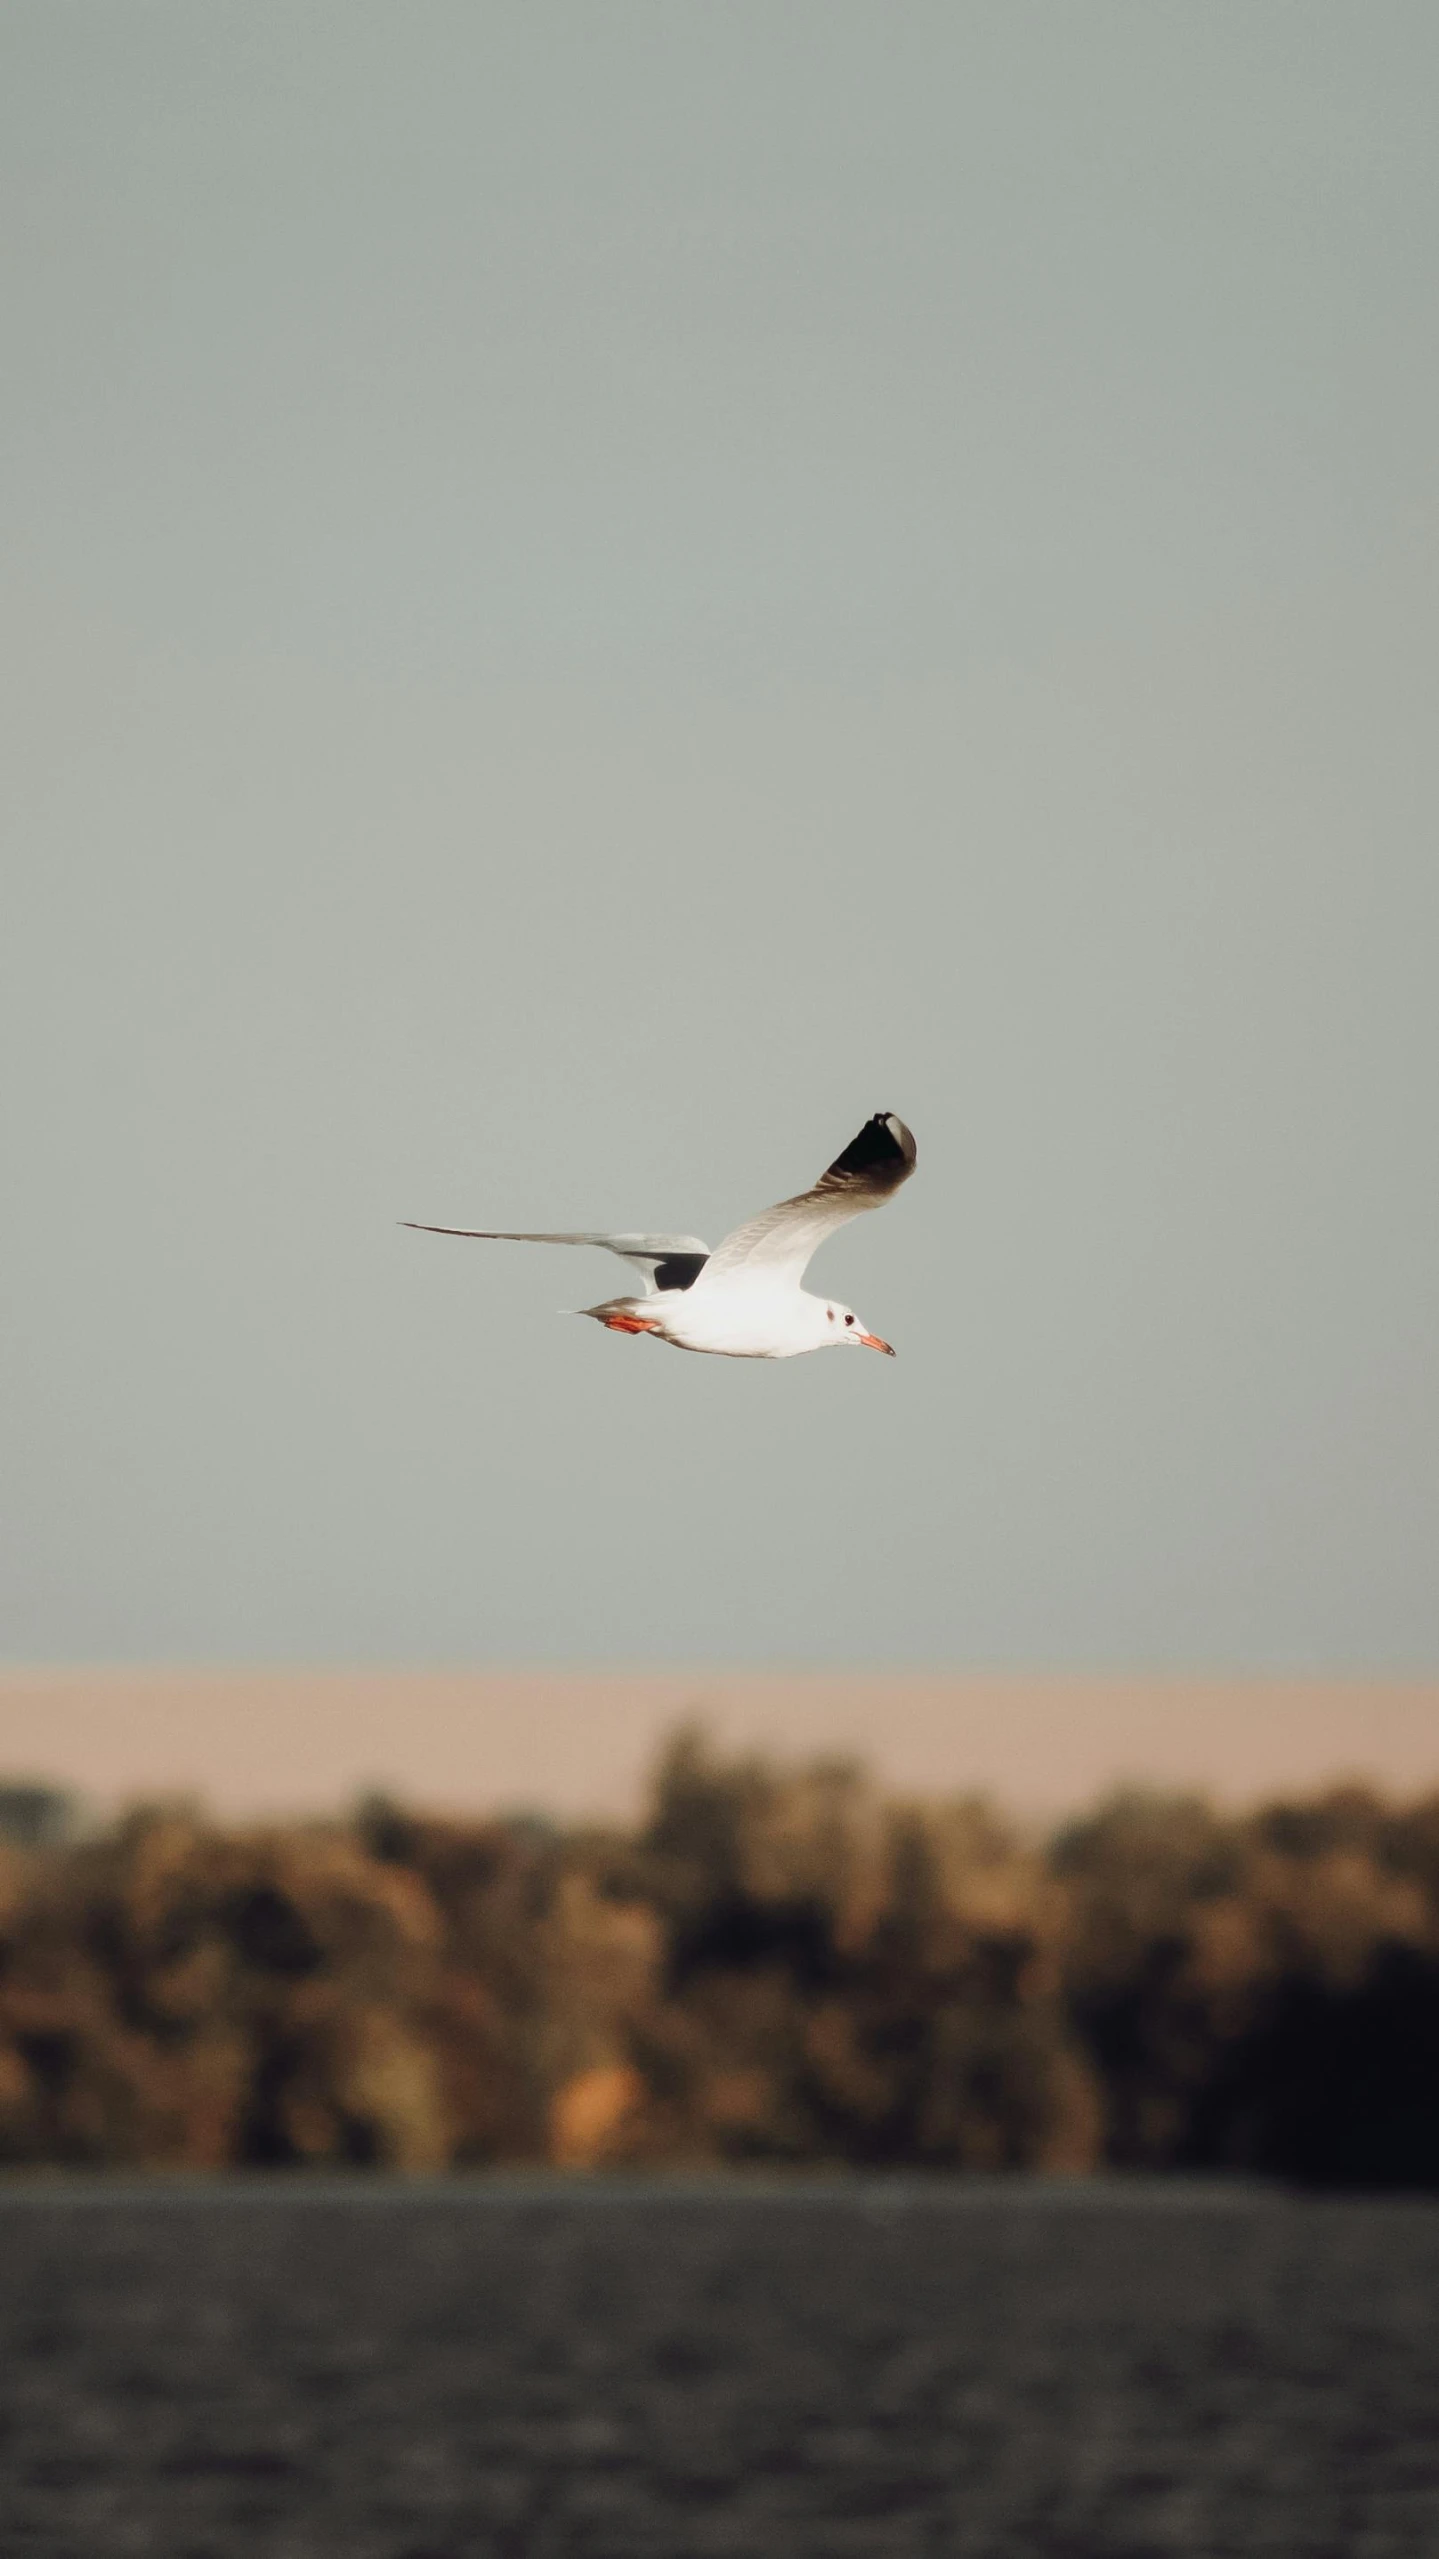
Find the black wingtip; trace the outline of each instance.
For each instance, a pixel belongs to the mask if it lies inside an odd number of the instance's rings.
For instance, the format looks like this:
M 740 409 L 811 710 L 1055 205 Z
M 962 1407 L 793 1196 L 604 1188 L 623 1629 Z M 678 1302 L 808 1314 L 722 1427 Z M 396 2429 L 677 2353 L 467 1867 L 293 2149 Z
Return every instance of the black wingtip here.
M 912 1132 L 904 1122 L 893 1112 L 876 1113 L 873 1125 L 884 1128 L 897 1155 L 911 1169 L 917 1161 L 917 1144 Z
M 880 1111 L 869 1120 L 828 1170 L 832 1175 L 843 1176 L 887 1171 L 902 1180 L 913 1168 L 917 1159 L 916 1141 L 907 1126 L 894 1112 Z

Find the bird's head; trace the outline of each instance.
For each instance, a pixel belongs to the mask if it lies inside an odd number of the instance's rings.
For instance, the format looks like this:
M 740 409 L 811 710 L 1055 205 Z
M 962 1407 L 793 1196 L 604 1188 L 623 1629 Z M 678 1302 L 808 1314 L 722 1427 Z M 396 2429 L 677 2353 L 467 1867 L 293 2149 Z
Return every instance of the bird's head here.
M 876 1350 L 894 1357 L 893 1347 L 881 1337 L 868 1331 L 854 1311 L 838 1302 L 826 1301 L 823 1310 L 823 1340 L 826 1346 L 851 1345 Z

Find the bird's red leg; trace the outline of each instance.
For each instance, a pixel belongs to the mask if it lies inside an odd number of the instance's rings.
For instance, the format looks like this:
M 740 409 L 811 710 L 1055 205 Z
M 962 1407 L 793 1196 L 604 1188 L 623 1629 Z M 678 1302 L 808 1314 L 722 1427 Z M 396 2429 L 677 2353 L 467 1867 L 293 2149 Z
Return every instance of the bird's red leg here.
M 619 1312 L 604 1317 L 605 1328 L 632 1334 L 656 1333 L 660 1327 L 653 1321 L 633 1314 Z

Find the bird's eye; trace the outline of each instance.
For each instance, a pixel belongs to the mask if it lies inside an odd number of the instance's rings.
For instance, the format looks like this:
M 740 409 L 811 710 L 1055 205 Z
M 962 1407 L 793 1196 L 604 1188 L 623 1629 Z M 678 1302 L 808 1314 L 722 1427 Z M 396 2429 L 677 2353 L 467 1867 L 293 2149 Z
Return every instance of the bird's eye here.
M 856 1320 L 852 1312 L 845 1315 L 845 1321 L 846 1325 L 852 1327 Z

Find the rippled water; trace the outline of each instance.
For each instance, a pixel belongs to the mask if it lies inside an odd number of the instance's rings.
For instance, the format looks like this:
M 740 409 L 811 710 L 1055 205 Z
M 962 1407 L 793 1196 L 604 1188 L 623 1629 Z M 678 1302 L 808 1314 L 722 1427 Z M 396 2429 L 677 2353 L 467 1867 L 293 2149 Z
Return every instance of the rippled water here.
M 453 2186 L 0 2187 L 0 2473 L 5 2557 L 212 2559 L 569 2559 L 940 2559 L 1153 2559 L 1161 2553 L 1432 2559 L 1439 2553 L 1439 2203 L 1332 2201 L 1181 2187 L 912 2186 L 875 2180 L 833 2187 Z

